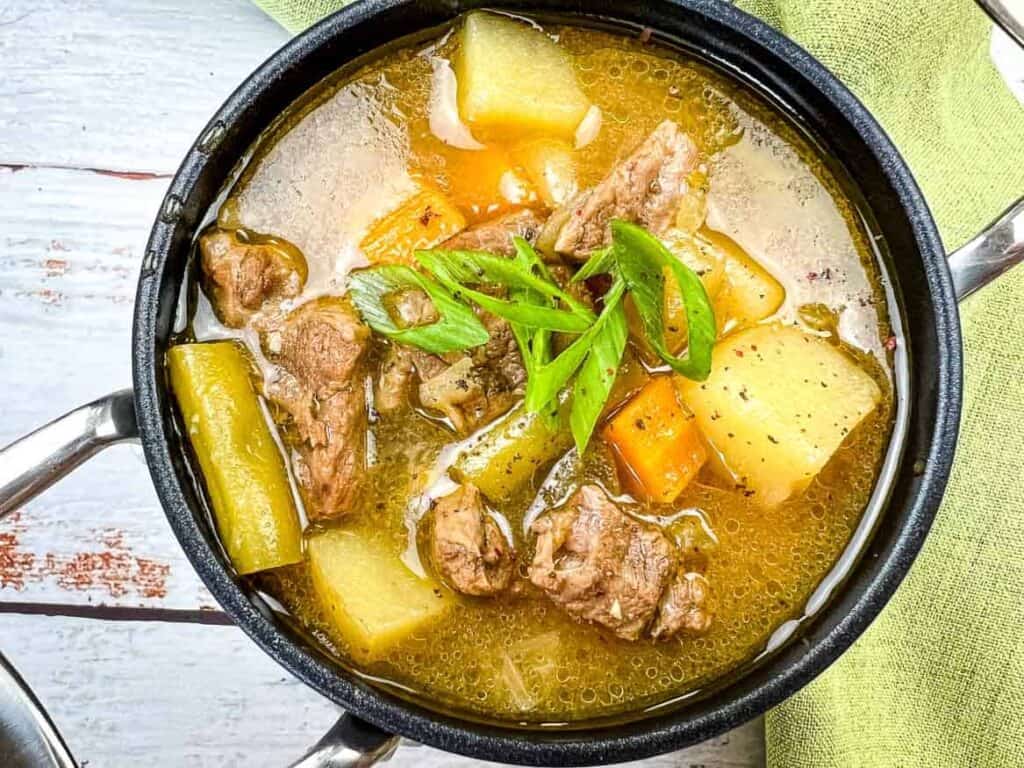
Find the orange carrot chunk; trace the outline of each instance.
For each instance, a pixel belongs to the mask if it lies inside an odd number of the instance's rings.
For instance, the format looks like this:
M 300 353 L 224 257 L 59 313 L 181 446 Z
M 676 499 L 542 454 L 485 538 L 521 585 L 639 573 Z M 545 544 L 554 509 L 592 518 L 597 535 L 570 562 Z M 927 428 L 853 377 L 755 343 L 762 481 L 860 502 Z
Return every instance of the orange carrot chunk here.
M 430 188 L 423 188 L 403 202 L 396 208 L 375 222 L 359 245 L 368 261 L 373 264 L 414 263 L 413 252 L 417 249 L 429 249 L 458 233 L 466 226 L 466 220 L 456 206 L 439 192 Z
M 696 475 L 707 459 L 707 451 L 694 416 L 682 405 L 672 376 L 661 376 L 653 379 L 611 419 L 602 432 L 602 437 L 615 453 L 623 479 L 633 491 L 654 502 L 667 503 L 674 501 Z

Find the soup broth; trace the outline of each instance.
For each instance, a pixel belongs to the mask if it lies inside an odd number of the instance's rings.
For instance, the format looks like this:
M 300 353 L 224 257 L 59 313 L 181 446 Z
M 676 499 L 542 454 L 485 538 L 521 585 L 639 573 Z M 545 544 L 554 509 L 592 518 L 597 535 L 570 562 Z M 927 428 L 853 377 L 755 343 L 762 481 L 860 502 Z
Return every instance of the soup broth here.
M 631 340 L 607 410 L 581 458 L 570 450 L 537 464 L 527 480 L 487 509 L 517 553 L 510 587 L 488 597 L 460 594 L 441 578 L 447 606 L 442 615 L 368 655 L 337 622 L 305 560 L 251 576 L 343 664 L 434 706 L 512 723 L 565 723 L 636 711 L 699 691 L 761 653 L 773 632 L 786 621 L 804 618 L 806 601 L 844 551 L 871 496 L 891 432 L 894 411 L 890 324 L 871 237 L 855 205 L 817 149 L 762 100 L 691 58 L 642 40 L 577 27 L 547 26 L 543 31 L 564 55 L 587 105 L 590 135 L 513 134 L 487 125 L 469 124 L 479 149 L 458 149 L 438 106 L 450 62 L 460 62 L 461 22 L 434 40 L 396 49 L 320 85 L 265 135 L 216 214 L 218 227 L 254 242 L 269 237 L 298 249 L 309 270 L 303 289 L 280 304 L 286 313 L 317 298 L 344 295 L 351 270 L 374 264 L 366 242 L 377 224 L 421 188 L 441 193 L 468 227 L 526 208 L 548 214 L 601 181 L 665 121 L 676 123 L 700 153 L 676 220 L 722 247 L 739 249 L 780 286 L 781 302 L 766 316 L 752 321 L 736 311 L 719 314 L 717 334 L 722 341 L 746 328 L 792 326 L 839 351 L 877 384 L 878 403 L 852 428 L 813 480 L 772 505 L 724 469 L 716 451 L 670 503 L 636 493 L 602 427 L 636 392 L 668 369 Z M 660 530 L 672 545 L 698 554 L 711 625 L 664 639 L 630 639 L 547 598 L 530 580 L 537 520 L 590 483 L 627 507 L 629 518 Z M 304 541 L 339 528 L 400 561 L 411 578 L 437 577 L 423 529 L 438 498 L 453 487 L 450 470 L 459 452 L 473 440 L 437 411 L 415 402 L 388 413 L 372 407 L 376 378 L 394 342 L 374 333 L 367 354 L 367 393 L 365 481 L 342 516 L 314 521 L 304 531 Z M 223 325 L 205 292 L 193 286 L 183 343 L 237 338 L 256 362 L 253 377 L 257 393 L 275 372 L 278 340 L 256 321 L 234 328 Z M 288 464 L 295 462 L 294 418 L 269 395 L 266 400 Z M 550 179 L 536 173 L 537 158 L 555 158 Z M 716 350 L 713 366 L 729 365 Z M 486 434 L 487 423 L 469 434 Z

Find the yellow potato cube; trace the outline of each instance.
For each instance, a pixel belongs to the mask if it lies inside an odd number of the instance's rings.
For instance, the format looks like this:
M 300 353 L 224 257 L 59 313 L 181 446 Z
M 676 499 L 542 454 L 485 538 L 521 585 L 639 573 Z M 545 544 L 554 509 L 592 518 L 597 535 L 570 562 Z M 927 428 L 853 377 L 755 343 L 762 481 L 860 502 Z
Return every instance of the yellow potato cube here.
M 370 263 L 412 263 L 414 250 L 431 248 L 460 232 L 467 224 L 462 214 L 442 193 L 430 188 L 423 188 L 396 208 L 375 222 L 360 244 L 361 249 Z
M 711 376 L 704 382 L 685 381 L 681 385 L 687 405 L 692 409 L 703 433 L 729 473 L 765 506 L 773 507 L 806 486 L 825 465 L 849 433 L 878 405 L 882 394 L 877 383 L 848 356 L 829 342 L 790 326 L 771 324 L 754 327 L 725 337 L 714 349 Z
M 379 541 L 342 529 L 331 529 L 311 537 L 307 546 L 314 587 L 319 600 L 340 633 L 350 644 L 350 652 L 357 660 L 368 661 L 379 657 L 395 644 L 441 617 L 454 603 L 450 595 L 435 581 L 419 578 L 404 565 L 397 554 L 386 550 Z
M 477 12 L 466 16 L 459 38 L 460 48 L 456 63 L 460 111 L 464 120 L 477 132 L 507 138 L 529 134 L 546 134 L 571 139 L 590 105 L 577 83 L 570 56 L 545 34 L 523 22 L 491 13 Z
M 779 281 L 746 253 L 735 241 L 723 234 L 705 228 L 701 233 L 708 243 L 722 255 L 724 262 L 725 280 L 722 289 L 715 298 L 714 305 L 716 316 L 727 330 L 752 324 L 769 317 L 777 311 L 785 299 L 785 290 Z

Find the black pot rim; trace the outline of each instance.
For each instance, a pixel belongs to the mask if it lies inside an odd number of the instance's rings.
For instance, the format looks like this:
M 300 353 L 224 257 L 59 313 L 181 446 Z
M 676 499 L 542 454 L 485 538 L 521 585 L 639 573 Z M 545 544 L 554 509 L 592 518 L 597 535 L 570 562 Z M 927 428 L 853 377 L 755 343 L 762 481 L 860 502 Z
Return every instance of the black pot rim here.
M 633 760 L 673 750 L 716 735 L 759 715 L 801 688 L 833 662 L 869 625 L 901 582 L 922 544 L 940 502 L 951 467 L 958 427 L 961 397 L 960 333 L 955 297 L 941 242 L 926 204 L 906 164 L 876 121 L 851 93 L 811 55 L 757 19 L 719 0 L 656 0 L 678 13 L 695 13 L 730 27 L 754 46 L 767 47 L 808 80 L 842 113 L 881 166 L 902 204 L 922 257 L 927 290 L 935 300 L 935 327 L 938 340 L 935 381 L 938 414 L 917 493 L 896 538 L 851 609 L 822 638 L 808 646 L 798 660 L 741 696 L 729 696 L 700 716 L 676 712 L 597 730 L 547 732 L 490 726 L 441 714 L 365 685 L 292 640 L 243 591 L 204 536 L 182 489 L 172 456 L 155 329 L 170 309 L 160 300 L 163 275 L 176 225 L 174 206 L 187 198 L 206 160 L 202 137 L 191 149 L 171 183 L 148 245 L 140 278 L 133 332 L 133 370 L 138 421 L 149 468 L 170 524 L 197 573 L 227 613 L 267 653 L 312 688 L 380 728 L 446 750 L 478 758 L 526 764 L 577 765 Z M 289 42 L 246 80 L 211 120 L 204 135 L 239 118 L 252 96 L 285 74 L 324 41 L 385 11 L 414 6 L 419 0 L 363 0 L 332 15 Z M 564 11 L 586 13 L 587 2 L 573 2 Z M 623 8 L 621 19 L 629 18 L 634 11 Z

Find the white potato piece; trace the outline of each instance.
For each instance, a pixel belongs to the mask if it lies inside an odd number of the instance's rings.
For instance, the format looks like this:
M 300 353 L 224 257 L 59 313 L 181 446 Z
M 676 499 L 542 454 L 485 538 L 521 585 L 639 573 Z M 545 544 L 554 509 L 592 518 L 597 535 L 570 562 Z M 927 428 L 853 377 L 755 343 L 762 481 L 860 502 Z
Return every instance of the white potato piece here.
M 785 290 L 781 283 L 760 264 L 752 258 L 733 240 L 722 233 L 702 228 L 701 233 L 706 241 L 722 255 L 725 272 L 725 284 L 721 292 L 715 297 L 714 308 L 721 325 L 727 330 L 752 324 L 769 317 L 777 311 L 785 299 Z
M 578 85 L 569 54 L 562 50 L 547 35 L 523 22 L 491 13 L 475 12 L 467 16 L 461 29 L 456 67 L 460 109 L 463 118 L 474 130 L 481 129 L 481 135 L 507 138 L 529 134 L 543 134 L 572 139 L 590 104 Z
M 397 554 L 387 551 L 379 541 L 342 529 L 331 529 L 313 536 L 308 542 L 307 548 L 314 587 L 319 600 L 340 633 L 350 644 L 350 651 L 356 659 L 364 661 L 378 658 L 396 643 L 440 618 L 454 603 L 449 593 L 433 580 L 420 578 L 407 569 Z
M 755 500 L 771 508 L 805 487 L 829 460 L 849 433 L 878 406 L 882 396 L 878 384 L 846 354 L 825 340 L 792 327 L 769 323 L 738 332 L 721 340 L 714 349 L 711 376 L 704 382 L 685 381 L 681 386 L 687 405 L 693 410 L 702 431 L 730 475 L 754 495 Z

